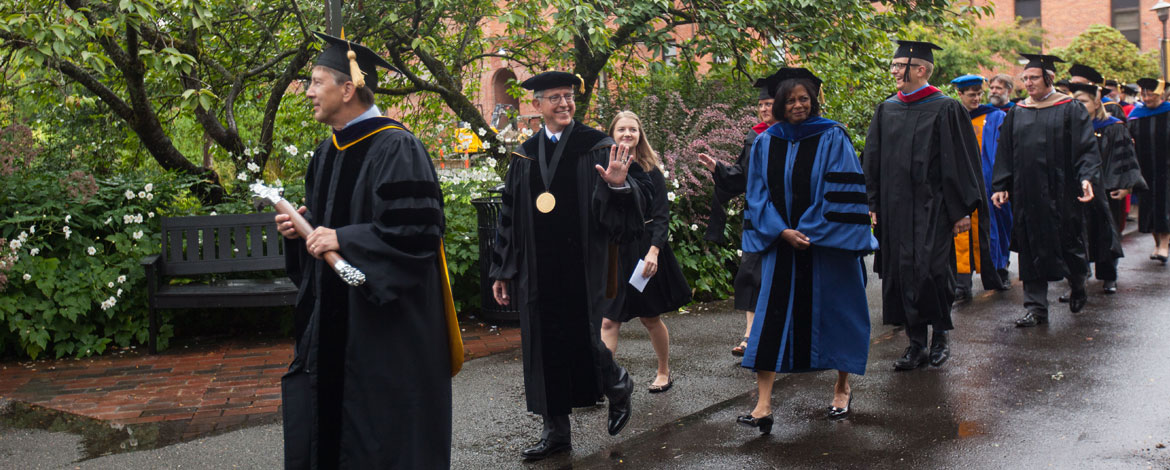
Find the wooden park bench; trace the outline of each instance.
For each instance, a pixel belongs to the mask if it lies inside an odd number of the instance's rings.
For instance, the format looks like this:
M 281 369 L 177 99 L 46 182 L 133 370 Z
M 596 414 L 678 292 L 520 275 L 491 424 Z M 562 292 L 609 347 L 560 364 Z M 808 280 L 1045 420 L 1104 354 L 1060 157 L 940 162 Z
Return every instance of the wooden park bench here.
M 285 265 L 283 236 L 275 229 L 274 213 L 161 218 L 162 253 L 143 258 L 142 263 L 148 284 L 149 314 L 149 353 L 157 353 L 158 309 L 197 308 L 238 308 L 295 305 L 297 289 L 288 277 L 262 279 L 225 279 L 184 284 L 171 284 L 167 278 L 277 270 L 284 271 Z

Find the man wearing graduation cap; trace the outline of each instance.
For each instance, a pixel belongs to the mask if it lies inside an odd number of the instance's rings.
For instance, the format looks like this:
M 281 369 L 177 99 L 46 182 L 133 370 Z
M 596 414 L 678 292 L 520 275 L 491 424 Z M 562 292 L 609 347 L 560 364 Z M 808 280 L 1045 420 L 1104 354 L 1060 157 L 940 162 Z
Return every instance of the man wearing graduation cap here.
M 1009 286 L 1007 266 L 1010 260 L 1009 244 L 1012 219 L 1009 206 L 974 212 L 971 217 L 971 230 L 955 234 L 956 288 L 955 301 L 969 300 L 973 297 L 971 292 L 973 272 L 996 271 L 996 276 L 981 276 L 985 290 L 1005 289 Z M 982 103 L 984 77 L 970 74 L 953 79 L 950 83 L 959 91 L 960 102 L 968 112 L 980 150 L 980 167 L 987 198 L 989 201 L 992 172 L 1000 128 L 1006 114 L 994 106 Z
M 1069 80 L 1070 84 L 1085 84 L 1101 86 L 1105 86 L 1105 78 L 1095 69 L 1086 65 L 1076 63 L 1071 66 L 1069 70 L 1070 78 Z M 1107 113 L 1111 116 L 1121 120 L 1126 120 L 1126 113 L 1120 104 L 1107 96 L 1114 91 L 1105 87 L 1101 100 Z M 1072 91 L 1070 86 L 1069 93 Z
M 729 166 L 717 161 L 705 153 L 698 154 L 701 163 L 713 172 L 714 192 L 712 199 L 710 217 L 704 239 L 721 243 L 727 241 L 724 232 L 727 220 L 726 205 L 734 198 L 745 193 L 751 149 L 756 137 L 776 122 L 772 112 L 774 100 L 763 77 L 753 84 L 759 91 L 757 107 L 757 117 L 761 120 L 745 134 L 743 147 L 735 163 Z M 760 289 L 761 276 L 760 255 L 756 253 L 743 252 L 734 281 L 734 308 L 746 312 L 746 327 L 743 337 L 732 350 L 734 356 L 743 356 L 748 342 Z M 745 220 L 745 228 L 751 225 Z
M 535 460 L 572 449 L 569 416 L 573 407 L 593 406 L 603 393 L 609 400 L 608 434 L 616 435 L 629 420 L 632 381 L 625 369 L 618 366 L 600 338 L 601 315 L 618 286 L 630 274 L 617 272 L 616 244 L 637 236 L 644 226 L 644 212 L 651 198 L 649 177 L 632 161 L 630 149 L 617 147 L 610 136 L 573 119 L 575 108 L 574 95 L 582 83 L 580 77 L 564 72 L 543 72 L 523 82 L 521 86 L 534 92 L 533 104 L 543 117 L 544 127 L 515 150 L 505 182 L 495 251 L 492 256 L 490 273 L 495 301 L 502 305 L 516 304 L 520 311 L 525 395 L 528 410 L 544 417 L 543 431 L 537 444 L 522 451 L 523 458 Z
M 992 202 L 1002 208 L 1010 199 L 1013 211 L 1012 247 L 1018 254 L 1019 277 L 1024 286 L 1026 313 L 1016 321 L 1016 327 L 1031 327 L 1048 322 L 1048 282 L 1067 278 L 1070 286 L 1069 304 L 1071 312 L 1076 313 L 1085 307 L 1087 300 L 1085 286 L 1088 264 L 1084 218 L 1085 204 L 1094 198 L 1093 185 L 1099 181 L 1100 159 L 1091 119 L 1084 107 L 1074 99 L 1054 90 L 1055 63 L 1064 61 L 1051 55 L 1022 54 L 1028 61 L 1022 76 L 1028 98 L 1008 114 L 1002 127 L 994 170 Z
M 444 225 L 441 192 L 431 160 L 423 144 L 399 122 L 382 116 L 370 87 L 378 82 L 377 67 L 396 70 L 372 51 L 358 44 L 318 33 L 328 44 L 315 63 L 306 95 L 312 101 L 314 119 L 332 128 L 332 136 L 317 146 L 306 173 L 304 217 L 317 229 L 305 239 L 298 237 L 287 215 L 276 215 L 276 223 L 286 239 L 287 273 L 300 289 L 296 304 L 295 357 L 282 381 L 285 468 L 448 468 L 450 464 L 451 408 L 451 375 L 456 365 L 449 346 L 453 309 L 445 308 L 446 273 L 441 248 Z M 367 277 L 361 286 L 348 286 L 321 258 L 330 251 L 337 252 Z
M 1165 85 L 1162 80 L 1143 78 L 1136 81 L 1141 90 L 1142 102 L 1135 106 L 1129 116 L 1129 131 L 1133 138 L 1142 174 L 1149 190 L 1140 194 L 1140 209 L 1138 215 L 1138 224 L 1140 233 L 1154 233 L 1155 247 L 1149 258 L 1165 264 L 1170 256 L 1170 103 L 1165 100 Z
M 863 162 L 869 205 L 880 247 L 880 260 L 875 260 L 875 269 L 882 278 L 883 323 L 905 325 L 910 345 L 894 365 L 896 370 L 913 370 L 926 364 L 941 365 L 949 358 L 948 331 L 953 329 L 951 314 L 955 285 L 952 261 L 954 254 L 953 235 L 970 229 L 970 213 L 985 206 L 978 144 L 968 113 L 959 102 L 946 96 L 927 82 L 933 71 L 933 50 L 941 48 L 928 42 L 900 41 L 890 69 L 898 88 L 897 94 L 878 105 L 868 132 Z M 929 356 L 927 350 L 928 328 L 933 328 Z M 995 276 L 994 270 L 983 276 Z

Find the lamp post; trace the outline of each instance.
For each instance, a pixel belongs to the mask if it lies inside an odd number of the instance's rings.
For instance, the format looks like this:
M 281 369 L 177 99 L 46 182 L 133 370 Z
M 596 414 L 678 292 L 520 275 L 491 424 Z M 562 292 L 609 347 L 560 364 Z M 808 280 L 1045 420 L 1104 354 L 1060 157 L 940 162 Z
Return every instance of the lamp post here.
M 1166 42 L 1167 30 L 1167 20 L 1170 15 L 1170 2 L 1161 0 L 1151 8 L 1157 15 L 1162 25 L 1162 34 L 1160 42 L 1161 63 L 1160 67 L 1163 81 L 1167 81 L 1167 46 Z

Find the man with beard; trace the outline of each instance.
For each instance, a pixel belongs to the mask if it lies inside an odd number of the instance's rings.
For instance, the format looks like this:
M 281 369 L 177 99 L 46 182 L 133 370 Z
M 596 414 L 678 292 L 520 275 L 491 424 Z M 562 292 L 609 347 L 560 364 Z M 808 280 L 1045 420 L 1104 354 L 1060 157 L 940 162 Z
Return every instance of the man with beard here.
M 516 301 L 520 311 L 525 395 L 528 410 L 543 417 L 543 429 L 538 443 L 520 452 L 525 459 L 537 460 L 571 450 L 570 414 L 573 407 L 593 406 L 603 393 L 609 400 L 608 434 L 616 435 L 628 422 L 633 381 L 600 340 L 601 318 L 612 297 L 607 291 L 616 292 L 618 278 L 616 244 L 640 236 L 651 198 L 649 178 L 631 158 L 630 149 L 616 146 L 613 138 L 574 119 L 576 89 L 584 84 L 578 76 L 564 72 L 544 72 L 524 81 L 521 86 L 534 92 L 533 105 L 543 117 L 543 127 L 516 150 L 506 177 L 490 274 L 496 302 L 504 306 Z
M 1017 104 L 1011 100 L 1015 85 L 1013 78 L 1007 74 L 997 74 L 988 81 L 988 100 L 989 104 L 1006 113 L 1006 112 Z
M 1055 62 L 1064 62 L 1053 55 L 1022 54 L 1028 61 L 1023 73 L 1023 79 L 1029 98 L 1009 113 L 1002 127 L 994 171 L 992 202 L 1001 208 L 1011 199 L 1013 212 L 1012 248 L 1018 252 L 1019 277 L 1024 286 L 1026 314 L 1015 322 L 1017 327 L 1031 327 L 1048 322 L 1048 282 L 1065 278 L 1070 284 L 1069 310 L 1074 313 L 1081 311 L 1087 303 L 1085 284 L 1088 266 L 1083 204 L 1093 199 L 1093 185 L 1099 178 L 1100 158 L 1091 120 L 1084 107 L 1070 97 L 1054 90 Z
M 954 298 L 953 235 L 970 229 L 970 213 L 979 208 L 986 214 L 984 189 L 979 171 L 979 149 L 968 114 L 959 102 L 946 96 L 927 82 L 933 71 L 933 50 L 942 49 L 932 43 L 900 40 L 890 69 L 899 90 L 896 95 L 879 104 L 870 125 L 864 152 L 864 169 L 868 203 L 880 246 L 880 262 L 875 261 L 875 269 L 882 278 L 883 323 L 905 325 L 910 345 L 894 364 L 895 370 L 912 370 L 927 364 L 942 365 L 950 355 L 947 331 L 953 329 L 951 310 Z M 928 331 L 933 330 L 928 358 L 926 349 Z
M 1009 287 L 1007 267 L 1010 259 L 1009 247 L 1012 218 L 1009 207 L 994 208 L 981 212 L 977 210 L 971 217 L 971 230 L 957 234 L 954 238 L 955 248 L 956 285 L 955 302 L 970 300 L 972 296 L 973 272 L 980 272 L 984 290 L 1005 290 Z M 950 81 L 959 93 L 959 101 L 967 111 L 980 149 L 980 168 L 985 190 L 990 187 L 995 155 L 1000 129 L 1005 113 L 990 105 L 982 104 L 984 77 L 977 75 L 965 75 Z M 985 197 L 990 198 L 990 193 L 985 193 Z

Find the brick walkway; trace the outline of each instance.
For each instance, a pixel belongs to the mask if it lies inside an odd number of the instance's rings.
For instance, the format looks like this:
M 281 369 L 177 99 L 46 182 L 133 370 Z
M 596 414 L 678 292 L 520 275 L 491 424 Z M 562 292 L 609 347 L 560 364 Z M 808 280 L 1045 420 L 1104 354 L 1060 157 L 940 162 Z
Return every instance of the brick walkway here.
M 281 405 L 280 380 L 292 358 L 292 345 L 290 341 L 242 341 L 177 349 L 152 356 L 132 351 L 112 352 L 101 358 L 49 360 L 0 364 L 0 397 L 123 425 L 166 422 L 184 440 L 239 427 L 252 423 L 277 421 Z M 520 343 L 519 328 L 492 328 L 480 323 L 463 324 L 466 358 L 475 358 L 519 348 Z

